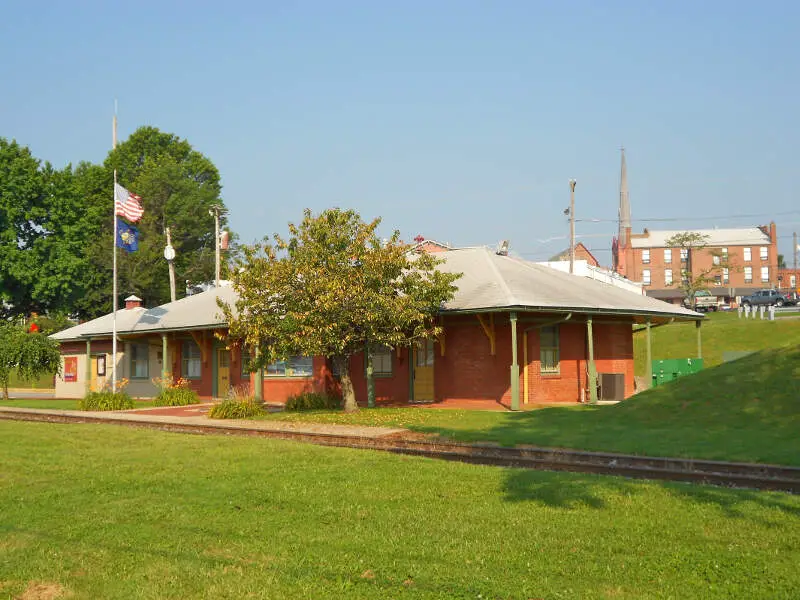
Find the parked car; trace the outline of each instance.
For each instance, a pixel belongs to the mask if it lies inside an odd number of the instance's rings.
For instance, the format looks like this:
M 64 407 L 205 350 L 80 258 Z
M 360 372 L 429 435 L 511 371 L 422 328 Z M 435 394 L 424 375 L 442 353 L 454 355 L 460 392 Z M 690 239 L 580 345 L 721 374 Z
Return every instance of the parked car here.
M 772 305 L 779 307 L 791 305 L 798 303 L 781 292 L 773 289 L 774 290 L 761 290 L 749 296 L 743 297 L 741 301 L 743 306 L 755 306 L 764 305 L 768 306 Z
M 718 298 L 706 290 L 699 290 L 695 292 L 695 306 L 694 310 L 701 312 L 715 311 L 719 309 L 720 303 Z M 683 300 L 684 307 L 691 308 L 691 299 L 688 297 Z

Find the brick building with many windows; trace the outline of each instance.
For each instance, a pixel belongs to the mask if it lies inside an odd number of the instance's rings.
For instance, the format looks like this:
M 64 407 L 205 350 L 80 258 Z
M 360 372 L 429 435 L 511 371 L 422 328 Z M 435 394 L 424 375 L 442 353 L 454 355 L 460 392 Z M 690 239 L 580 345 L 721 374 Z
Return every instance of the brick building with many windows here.
M 613 270 L 632 281 L 642 282 L 646 295 L 677 304 L 683 301 L 684 295 L 680 288 L 684 273 L 689 272 L 695 279 L 702 274 L 711 279 L 707 290 L 723 302 L 733 302 L 760 289 L 778 287 L 779 279 L 776 224 L 772 221 L 769 225 L 738 228 L 695 230 L 669 230 L 651 231 L 647 229 L 638 234 L 632 232 L 630 203 L 628 194 L 626 160 L 623 148 L 621 160 L 619 219 L 619 231 L 612 243 Z M 703 238 L 703 248 L 682 249 L 668 245 L 670 238 L 683 233 L 696 233 Z
M 704 273 L 711 279 L 707 290 L 727 303 L 760 289 L 778 287 L 778 256 L 776 226 L 774 222 L 767 226 L 725 229 L 691 230 L 704 238 L 705 248 L 685 249 L 668 246 L 668 240 L 686 230 L 672 230 L 650 231 L 646 228 L 642 234 L 634 234 L 628 229 L 622 243 L 618 243 L 615 249 L 616 271 L 628 278 L 643 283 L 647 295 L 678 304 L 684 299 L 680 287 L 682 275 L 688 268 L 694 277 Z

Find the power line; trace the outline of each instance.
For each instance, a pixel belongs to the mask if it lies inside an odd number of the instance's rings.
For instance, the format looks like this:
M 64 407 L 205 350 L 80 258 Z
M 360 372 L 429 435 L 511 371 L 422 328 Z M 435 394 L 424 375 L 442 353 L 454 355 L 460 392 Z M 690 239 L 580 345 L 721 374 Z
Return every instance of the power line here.
M 794 210 L 775 213 L 760 213 L 732 215 L 708 216 L 699 217 L 695 216 L 679 217 L 672 217 L 632 219 L 633 222 L 666 222 L 689 221 L 717 220 L 747 218 L 756 218 L 786 216 L 800 214 L 800 210 Z M 618 223 L 619 219 L 584 218 L 586 219 L 574 219 L 578 222 L 613 223 Z

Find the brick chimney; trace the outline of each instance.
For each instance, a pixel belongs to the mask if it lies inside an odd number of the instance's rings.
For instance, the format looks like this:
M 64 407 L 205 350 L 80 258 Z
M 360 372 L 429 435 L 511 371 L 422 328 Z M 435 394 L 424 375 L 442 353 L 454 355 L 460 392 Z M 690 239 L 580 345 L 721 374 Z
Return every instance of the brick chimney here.
M 128 310 L 142 307 L 143 301 L 135 295 L 131 295 L 125 299 L 125 309 Z

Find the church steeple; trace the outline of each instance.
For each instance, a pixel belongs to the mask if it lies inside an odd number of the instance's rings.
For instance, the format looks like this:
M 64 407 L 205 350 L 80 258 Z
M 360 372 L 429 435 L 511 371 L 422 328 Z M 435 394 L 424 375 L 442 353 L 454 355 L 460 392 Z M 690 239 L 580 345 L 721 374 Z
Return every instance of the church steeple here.
M 628 244 L 628 232 L 631 227 L 631 219 L 630 206 L 628 193 L 627 172 L 624 146 L 621 150 L 620 198 L 619 211 L 619 227 L 618 238 L 620 247 L 626 247 Z

